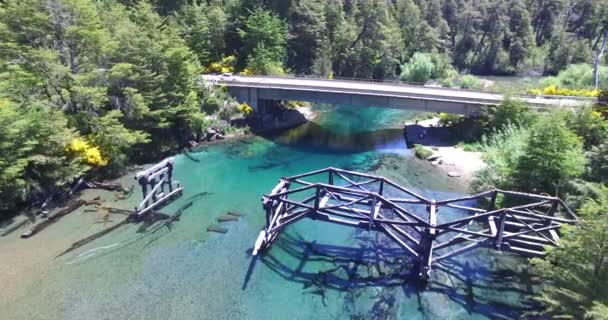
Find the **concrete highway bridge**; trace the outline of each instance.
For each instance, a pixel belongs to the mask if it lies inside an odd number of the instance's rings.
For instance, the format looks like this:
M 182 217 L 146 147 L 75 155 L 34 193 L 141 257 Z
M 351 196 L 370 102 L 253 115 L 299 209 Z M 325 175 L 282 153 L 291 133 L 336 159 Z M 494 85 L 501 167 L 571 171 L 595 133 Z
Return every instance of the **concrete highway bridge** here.
M 484 107 L 498 104 L 505 98 L 504 94 L 489 92 L 402 84 L 365 81 L 340 80 L 294 77 L 203 75 L 202 77 L 206 82 L 227 87 L 232 95 L 239 101 L 248 103 L 256 111 L 260 111 L 260 101 L 267 100 L 290 100 L 358 106 L 372 106 L 428 112 L 441 112 L 466 115 L 475 115 L 480 113 Z M 595 100 L 591 98 L 552 96 L 517 95 L 513 97 L 526 101 L 532 108 L 547 109 L 554 107 L 575 107 L 591 103 Z

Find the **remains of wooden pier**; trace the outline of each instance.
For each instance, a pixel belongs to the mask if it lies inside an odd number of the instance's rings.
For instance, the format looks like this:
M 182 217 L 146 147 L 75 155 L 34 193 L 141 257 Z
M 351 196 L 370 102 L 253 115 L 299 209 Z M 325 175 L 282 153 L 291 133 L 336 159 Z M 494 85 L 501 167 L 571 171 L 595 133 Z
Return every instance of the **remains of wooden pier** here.
M 139 205 L 135 209 L 135 216 L 142 216 L 165 204 L 171 199 L 182 194 L 184 189 L 178 183 L 172 180 L 173 168 L 175 157 L 170 157 L 145 170 L 141 171 L 136 174 L 135 178 L 139 183 L 142 189 L 143 199 Z
M 573 211 L 560 199 L 556 197 L 501 190 L 496 189 L 469 196 L 443 200 L 428 199 L 383 177 L 333 168 L 324 169 L 282 179 L 262 200 L 266 215 L 266 225 L 257 238 L 252 253 L 254 257 L 269 247 L 285 227 L 305 217 L 318 220 L 384 233 L 417 262 L 420 277 L 428 280 L 433 264 L 479 247 L 485 247 L 530 256 L 544 256 L 544 246 L 560 246 L 559 229 L 563 224 L 576 224 L 579 220 Z M 503 207 L 497 208 L 497 202 L 503 203 Z

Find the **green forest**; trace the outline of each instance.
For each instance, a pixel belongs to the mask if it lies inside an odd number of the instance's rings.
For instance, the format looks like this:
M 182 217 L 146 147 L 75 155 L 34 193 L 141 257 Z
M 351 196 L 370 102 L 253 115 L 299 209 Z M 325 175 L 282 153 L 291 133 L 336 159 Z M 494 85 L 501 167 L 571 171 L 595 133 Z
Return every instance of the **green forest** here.
M 205 87 L 198 76 L 204 73 L 290 74 L 424 82 L 434 79 L 445 85 L 456 83 L 465 88 L 476 87 L 476 76 L 493 75 L 549 76 L 538 93 L 584 90 L 581 95 L 607 97 L 595 89 L 594 62 L 606 63 L 608 54 L 597 58 L 608 37 L 608 0 L 215 0 L 141 1 L 119 0 L 1 0 L 0 5 L 0 217 L 12 215 L 69 186 L 80 177 L 103 179 L 123 174 L 130 164 L 149 162 L 180 150 L 191 140 L 196 140 L 207 128 L 244 111 L 221 90 Z M 546 114 L 530 113 L 522 103 L 510 99 L 477 121 L 472 147 L 485 152 L 488 169 L 480 173 L 475 188 L 495 187 L 559 195 L 574 203 L 586 222 L 567 232 L 564 247 L 550 252 L 548 259 L 532 262 L 548 277 L 540 301 L 549 315 L 572 319 L 608 319 L 608 237 L 608 123 L 601 103 L 577 113 L 562 110 Z M 600 67 L 600 85 L 608 85 L 608 68 Z

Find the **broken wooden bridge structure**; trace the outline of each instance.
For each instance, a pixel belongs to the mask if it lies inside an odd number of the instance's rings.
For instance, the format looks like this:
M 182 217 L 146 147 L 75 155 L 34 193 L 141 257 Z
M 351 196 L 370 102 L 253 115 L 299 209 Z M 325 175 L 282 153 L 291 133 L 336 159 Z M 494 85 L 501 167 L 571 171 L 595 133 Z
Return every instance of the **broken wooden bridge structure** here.
M 543 256 L 545 246 L 560 246 L 559 228 L 565 224 L 577 224 L 579 220 L 575 213 L 560 199 L 556 197 L 501 190 L 496 189 L 469 196 L 443 200 L 430 199 L 399 185 L 384 177 L 333 168 L 324 169 L 282 179 L 262 200 L 266 215 L 266 225 L 257 238 L 252 253 L 254 257 L 269 247 L 285 227 L 306 217 L 317 220 L 383 233 L 415 261 L 422 279 L 428 279 L 433 265 L 444 260 L 480 247 L 491 248 L 528 256 Z
M 135 178 L 141 186 L 143 196 L 143 200 L 135 209 L 134 217 L 141 217 L 150 212 L 151 212 L 164 205 L 173 198 L 182 195 L 183 189 L 178 182 L 173 181 L 173 170 L 175 157 L 169 157 L 147 169 L 136 173 Z

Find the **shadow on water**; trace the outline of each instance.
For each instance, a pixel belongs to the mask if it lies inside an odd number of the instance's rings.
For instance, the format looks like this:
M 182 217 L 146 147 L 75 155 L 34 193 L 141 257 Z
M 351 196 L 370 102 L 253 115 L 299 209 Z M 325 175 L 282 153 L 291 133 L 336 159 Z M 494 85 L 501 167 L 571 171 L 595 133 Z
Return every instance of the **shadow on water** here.
M 354 153 L 381 149 L 384 145 L 405 150 L 404 130 L 400 128 L 391 128 L 369 131 L 340 133 L 325 125 L 321 125 L 315 122 L 309 122 L 301 126 L 282 133 L 278 135 L 266 135 L 264 137 L 282 145 L 286 145 L 314 152 L 345 153 Z
M 424 314 L 426 310 L 441 307 L 424 300 L 433 294 L 441 294 L 460 306 L 470 314 L 481 314 L 493 319 L 519 319 L 526 312 L 539 307 L 526 301 L 522 297 L 534 294 L 532 287 L 534 280 L 527 270 L 516 271 L 504 269 L 493 270 L 487 263 L 474 263 L 452 259 L 435 266 L 431 280 L 424 289 L 420 289 L 414 260 L 404 255 L 402 250 L 393 246 L 391 240 L 380 234 L 369 235 L 362 231 L 357 237 L 360 247 L 337 246 L 305 241 L 299 234 L 284 232 L 274 243 L 272 249 L 261 256 L 252 260 L 246 274 L 242 289 L 246 289 L 256 263 L 261 263 L 285 280 L 302 284 L 303 294 L 319 295 L 324 304 L 328 291 L 334 290 L 345 294 L 345 309 L 358 310 L 354 300 L 361 295 L 362 290 L 373 288 L 380 288 L 374 305 L 370 312 L 373 319 L 387 319 L 396 317 L 396 311 L 386 307 L 395 305 L 398 309 L 397 292 L 402 291 L 406 297 L 416 297 L 418 304 L 418 311 Z M 515 301 L 507 301 L 506 295 L 516 295 Z M 297 260 L 297 265 L 288 265 L 285 261 L 292 261 Z M 320 265 L 324 265 L 326 269 L 314 270 Z M 353 304 L 353 308 L 348 307 L 348 303 Z

